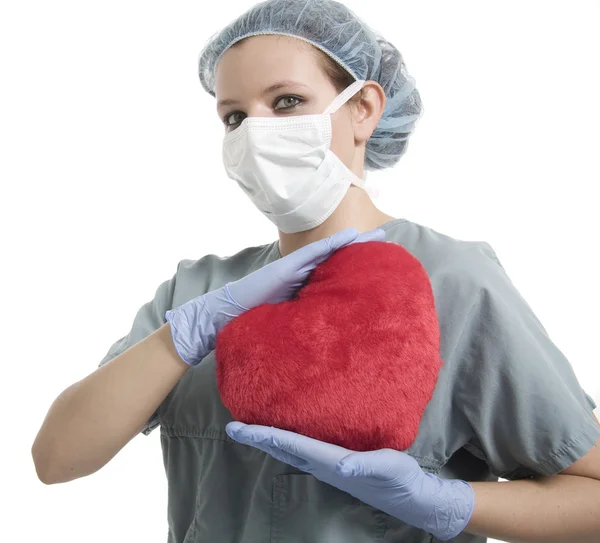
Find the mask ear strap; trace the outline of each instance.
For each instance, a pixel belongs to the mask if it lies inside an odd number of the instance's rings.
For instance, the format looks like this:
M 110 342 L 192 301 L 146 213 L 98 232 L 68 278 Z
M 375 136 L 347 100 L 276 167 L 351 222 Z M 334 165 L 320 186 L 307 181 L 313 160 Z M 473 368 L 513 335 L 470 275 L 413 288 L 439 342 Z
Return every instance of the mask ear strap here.
M 361 89 L 365 82 L 364 80 L 357 80 L 350 85 L 341 93 L 336 97 L 326 109 L 322 114 L 333 114 L 353 96 Z

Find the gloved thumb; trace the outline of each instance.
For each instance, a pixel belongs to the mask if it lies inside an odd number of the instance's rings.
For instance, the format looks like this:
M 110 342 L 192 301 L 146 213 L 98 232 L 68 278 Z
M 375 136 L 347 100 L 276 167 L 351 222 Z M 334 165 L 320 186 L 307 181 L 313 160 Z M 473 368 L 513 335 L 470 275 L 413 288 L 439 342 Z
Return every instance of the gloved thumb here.
M 381 449 L 373 451 L 351 453 L 338 462 L 336 469 L 337 473 L 345 477 L 369 477 L 381 480 L 388 480 L 393 479 L 397 476 L 398 468 L 398 459 L 391 458 L 389 453 L 398 452 L 387 449 Z

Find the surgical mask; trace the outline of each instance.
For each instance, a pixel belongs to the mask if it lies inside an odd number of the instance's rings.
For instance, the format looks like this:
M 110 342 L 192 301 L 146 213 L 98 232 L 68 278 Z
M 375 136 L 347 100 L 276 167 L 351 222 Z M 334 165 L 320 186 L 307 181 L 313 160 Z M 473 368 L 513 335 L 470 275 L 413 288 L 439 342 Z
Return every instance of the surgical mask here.
M 223 161 L 228 177 L 236 181 L 260 211 L 284 233 L 294 233 L 312 229 L 324 222 L 339 205 L 351 184 L 364 188 L 364 180 L 353 173 L 330 149 L 332 135 L 331 116 L 363 87 L 364 80 L 357 80 L 336 97 L 322 114 L 305 115 L 285 117 L 246 117 L 238 128 L 226 135 L 223 142 Z

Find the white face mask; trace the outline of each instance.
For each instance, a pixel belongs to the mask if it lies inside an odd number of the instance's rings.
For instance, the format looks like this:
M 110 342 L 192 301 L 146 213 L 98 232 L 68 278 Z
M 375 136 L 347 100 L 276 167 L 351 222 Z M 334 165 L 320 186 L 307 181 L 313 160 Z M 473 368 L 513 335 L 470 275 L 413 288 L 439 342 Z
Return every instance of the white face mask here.
M 324 222 L 339 205 L 351 184 L 364 188 L 364 180 L 355 175 L 330 149 L 332 133 L 331 116 L 335 112 L 362 88 L 364 81 L 357 80 L 336 97 L 323 114 L 304 115 L 285 117 L 246 117 L 238 128 L 226 135 L 223 142 L 223 161 L 228 176 L 236 181 L 262 213 L 284 233 L 294 233 L 312 229 Z

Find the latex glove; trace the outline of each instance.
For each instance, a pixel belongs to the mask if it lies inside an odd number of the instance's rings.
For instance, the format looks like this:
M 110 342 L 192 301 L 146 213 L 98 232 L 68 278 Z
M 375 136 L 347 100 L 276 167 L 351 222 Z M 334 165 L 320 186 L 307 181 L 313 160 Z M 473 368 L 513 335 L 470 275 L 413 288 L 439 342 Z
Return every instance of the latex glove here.
M 358 230 L 352 228 L 340 231 L 327 238 L 309 244 L 273 262 L 237 281 L 228 283 L 223 287 L 199 296 L 172 310 L 166 312 L 166 319 L 170 324 L 172 337 L 176 350 L 183 361 L 190 365 L 196 365 L 214 348 L 218 332 L 230 321 L 245 311 L 264 303 L 276 303 L 290 299 L 305 282 L 314 268 L 337 250 L 352 243 L 371 241 L 383 241 L 386 233 L 379 228 L 359 235 Z
M 455 479 L 447 480 L 425 472 L 421 469 L 416 460 L 406 453 L 391 449 L 383 449 L 366 452 L 356 452 L 289 431 L 258 425 L 248 425 L 235 421 L 227 425 L 226 432 L 234 440 L 260 449 L 280 461 L 313 475 L 318 479 L 352 495 L 362 501 L 393 516 L 406 523 L 430 533 L 439 540 L 446 541 L 460 534 L 469 522 L 474 508 L 474 490 L 466 481 Z

